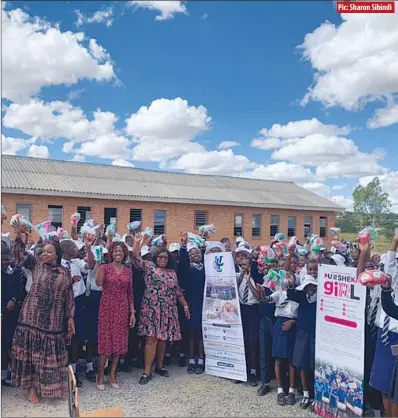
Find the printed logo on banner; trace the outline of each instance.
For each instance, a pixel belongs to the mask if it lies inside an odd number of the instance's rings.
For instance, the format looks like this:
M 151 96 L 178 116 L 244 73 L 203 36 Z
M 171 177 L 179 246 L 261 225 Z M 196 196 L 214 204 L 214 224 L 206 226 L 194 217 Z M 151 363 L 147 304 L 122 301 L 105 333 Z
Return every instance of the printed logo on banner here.
M 224 264 L 223 260 L 223 256 L 215 256 L 214 262 L 213 265 L 215 270 L 220 273 L 223 271 Z

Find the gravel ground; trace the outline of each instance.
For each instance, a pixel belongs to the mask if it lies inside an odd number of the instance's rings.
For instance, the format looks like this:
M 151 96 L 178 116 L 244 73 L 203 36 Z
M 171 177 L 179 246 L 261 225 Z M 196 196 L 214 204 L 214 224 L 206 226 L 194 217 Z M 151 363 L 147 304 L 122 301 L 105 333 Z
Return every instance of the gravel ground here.
M 290 416 L 301 417 L 315 417 L 314 414 L 300 410 L 298 405 L 281 407 L 276 404 L 276 389 L 263 397 L 256 396 L 256 388 L 252 388 L 245 384 L 234 384 L 227 380 L 206 375 L 188 375 L 184 369 L 175 366 L 170 369 L 170 378 L 164 378 L 154 375 L 154 380 L 145 386 L 140 386 L 138 382 L 141 372 L 136 370 L 132 373 L 119 373 L 119 379 L 122 389 L 114 390 L 108 384 L 104 392 L 97 391 L 95 385 L 84 380 L 84 385 L 79 391 L 80 407 L 82 412 L 90 412 L 97 409 L 112 407 L 121 407 L 125 417 L 188 417 L 286 417 Z M 38 406 L 29 405 L 24 393 L 18 389 L 2 388 L 2 417 L 69 417 L 67 401 L 44 401 Z

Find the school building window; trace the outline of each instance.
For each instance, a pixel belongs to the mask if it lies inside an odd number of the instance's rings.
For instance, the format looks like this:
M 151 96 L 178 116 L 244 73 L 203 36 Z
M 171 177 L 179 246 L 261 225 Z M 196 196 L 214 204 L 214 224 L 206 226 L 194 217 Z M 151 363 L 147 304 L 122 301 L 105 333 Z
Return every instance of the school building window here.
M 234 237 L 243 236 L 243 214 L 235 214 L 234 219 Z
M 279 231 L 279 215 L 271 215 L 270 220 L 270 236 L 275 236 Z
M 320 231 L 319 236 L 323 238 L 327 237 L 326 236 L 327 224 L 327 218 L 325 217 L 320 217 Z
M 166 215 L 166 211 L 164 210 L 155 210 L 154 215 L 154 235 L 160 235 L 165 233 Z
M 289 216 L 288 219 L 288 237 L 292 237 L 295 236 L 296 228 L 296 217 L 294 216 Z
M 48 219 L 51 221 L 53 229 L 57 229 L 59 227 L 63 228 L 62 227 L 63 215 L 63 206 L 55 205 L 48 205 Z
M 304 221 L 304 236 L 306 237 L 311 235 L 312 233 L 312 216 L 305 216 Z
M 131 210 L 130 208 L 130 222 L 134 222 L 137 221 L 142 222 L 142 209 L 136 209 L 132 208 Z
M 203 225 L 207 225 L 208 221 L 208 212 L 206 211 L 195 211 L 194 214 L 194 218 L 195 226 L 194 224 L 195 229 L 199 229 L 199 227 Z
M 104 222 L 105 228 L 111 224 L 115 224 L 116 226 L 117 220 L 117 208 L 104 208 Z
M 261 215 L 252 215 L 252 237 L 260 237 L 261 235 Z
M 77 211 L 80 215 L 80 219 L 78 223 L 78 231 L 82 227 L 87 220 L 91 219 L 91 207 L 79 206 L 77 207 Z
M 32 221 L 32 205 L 30 204 L 23 204 L 17 203 L 16 206 L 16 213 L 22 215 L 24 218 L 30 220 L 28 221 Z

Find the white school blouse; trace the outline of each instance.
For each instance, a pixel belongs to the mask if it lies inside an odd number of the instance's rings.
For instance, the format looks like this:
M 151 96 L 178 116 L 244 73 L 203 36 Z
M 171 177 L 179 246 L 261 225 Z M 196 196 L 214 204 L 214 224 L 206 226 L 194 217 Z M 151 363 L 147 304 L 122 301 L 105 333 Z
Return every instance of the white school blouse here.
M 89 270 L 88 273 L 86 285 L 86 295 L 89 296 L 91 290 L 96 291 L 102 291 L 102 286 L 98 286 L 96 283 L 96 276 L 98 269 L 101 265 L 100 263 L 96 263 L 94 268 L 93 270 Z
M 297 318 L 297 315 L 299 304 L 290 300 L 289 301 L 287 297 L 287 293 L 284 289 L 273 293 L 269 298 L 269 302 L 275 304 L 275 317 L 285 317 L 293 319 Z
M 82 295 L 86 293 L 86 287 L 81 273 L 87 273 L 85 261 L 80 259 L 73 259 L 69 261 L 64 259 L 61 260 L 61 265 L 66 268 L 70 267 L 71 276 L 72 278 L 78 276 L 81 280 L 73 284 L 73 290 L 75 298 Z

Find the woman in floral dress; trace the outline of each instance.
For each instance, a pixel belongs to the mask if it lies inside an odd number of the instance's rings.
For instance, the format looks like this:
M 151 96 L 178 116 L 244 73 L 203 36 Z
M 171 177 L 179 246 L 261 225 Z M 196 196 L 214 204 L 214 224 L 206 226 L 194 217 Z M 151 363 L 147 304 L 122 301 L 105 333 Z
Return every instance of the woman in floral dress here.
M 67 333 L 70 337 L 75 332 L 74 321 L 74 313 L 75 309 L 71 275 L 69 271 L 61 266 L 62 250 L 56 242 L 45 244 L 40 260 L 36 265 L 31 289 L 23 304 L 14 336 L 12 352 L 12 384 L 28 391 L 28 400 L 34 404 L 39 403 L 39 397 L 48 398 L 62 398 L 68 392 L 67 377 L 68 353 L 66 346 Z
M 140 249 L 144 245 L 146 237 L 138 234 L 134 237 L 133 260 L 135 268 L 144 271 L 145 291 L 143 298 L 142 303 L 139 327 L 138 331 L 140 336 L 146 336 L 145 353 L 145 365 L 144 372 L 140 379 L 140 384 L 146 384 L 151 380 L 152 374 L 152 366 L 155 356 L 157 363 L 155 372 L 164 377 L 170 376 L 163 365 L 163 361 L 167 342 L 173 342 L 181 339 L 180 326 L 178 317 L 177 298 L 183 307 L 186 318 L 190 319 L 189 307 L 179 287 L 173 258 L 166 248 L 158 247 L 154 253 L 151 261 L 144 261 L 140 256 Z

